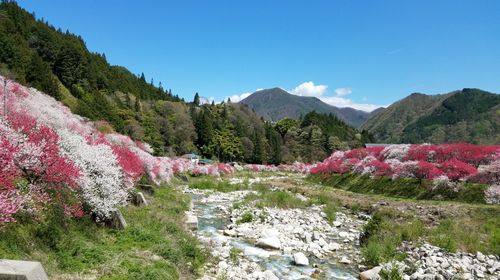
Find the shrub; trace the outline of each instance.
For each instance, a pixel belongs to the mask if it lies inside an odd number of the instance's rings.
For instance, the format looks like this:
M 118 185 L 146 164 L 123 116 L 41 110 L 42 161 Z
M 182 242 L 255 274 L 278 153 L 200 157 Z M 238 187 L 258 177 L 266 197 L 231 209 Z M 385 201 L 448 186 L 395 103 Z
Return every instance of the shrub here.
M 229 258 L 232 263 L 238 265 L 239 263 L 239 258 L 242 251 L 242 250 L 235 247 L 233 247 L 230 249 L 230 253 Z
M 243 213 L 236 222 L 237 224 L 248 223 L 252 222 L 254 219 L 254 217 L 252 213 L 247 211 L 248 212 Z

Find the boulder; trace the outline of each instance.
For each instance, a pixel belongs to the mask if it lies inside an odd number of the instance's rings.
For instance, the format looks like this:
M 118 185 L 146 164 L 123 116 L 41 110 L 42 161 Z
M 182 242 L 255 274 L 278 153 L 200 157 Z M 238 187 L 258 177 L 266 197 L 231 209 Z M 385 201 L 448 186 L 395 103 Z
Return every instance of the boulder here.
M 262 280 L 279 280 L 279 279 L 272 271 L 268 270 L 266 270 L 262 275 Z
M 189 229 L 194 230 L 198 229 L 198 220 L 197 216 L 194 215 L 190 213 L 187 213 L 186 216 L 186 224 Z
M 360 273 L 359 275 L 359 279 L 362 280 L 375 280 L 379 279 L 379 272 L 381 271 L 382 267 L 383 266 L 377 266 L 373 268 Z
M 9 260 L 0 260 L 0 279 L 5 280 L 49 280 L 40 262 L 25 261 Z
M 142 192 L 138 192 L 134 194 L 134 200 L 133 200 L 135 205 L 138 206 L 147 206 L 148 204 L 147 199 L 146 201 L 144 194 Z
M 300 266 L 307 266 L 309 265 L 309 261 L 305 254 L 301 252 L 296 252 L 298 253 L 293 254 L 294 264 Z
M 320 233 L 318 231 L 314 231 L 313 234 L 313 240 L 319 240 L 321 237 Z
M 276 249 L 277 250 L 281 249 L 281 243 L 279 239 L 280 238 L 273 236 L 275 237 L 266 237 L 258 239 L 256 245 L 262 248 L 272 249 Z
M 261 234 L 262 237 L 264 238 L 273 237 L 277 237 L 279 236 L 279 232 L 278 230 L 273 228 L 268 228 L 270 229 L 264 229 Z
M 339 262 L 343 264 L 350 264 L 351 262 L 347 257 L 343 256 Z
M 305 243 L 311 243 L 312 241 L 312 234 L 308 232 L 304 232 L 303 237 Z
M 227 236 L 233 237 L 237 236 L 237 232 L 235 230 L 231 229 L 227 229 L 223 231 L 223 234 Z
M 108 222 L 108 226 L 115 229 L 125 229 L 127 226 L 127 224 L 120 210 L 118 209 L 116 209 L 111 211 L 111 216 Z

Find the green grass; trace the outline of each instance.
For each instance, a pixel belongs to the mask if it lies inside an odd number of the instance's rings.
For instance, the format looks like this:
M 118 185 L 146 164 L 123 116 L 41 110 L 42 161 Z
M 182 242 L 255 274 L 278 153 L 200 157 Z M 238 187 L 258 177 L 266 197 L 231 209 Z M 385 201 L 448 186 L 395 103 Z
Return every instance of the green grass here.
M 332 224 L 336 219 L 337 206 L 335 204 L 329 203 L 328 204 L 327 203 L 323 209 L 323 210 L 329 223 Z
M 426 227 L 424 223 L 417 218 L 392 210 L 386 209 L 375 212 L 372 219 L 365 225 L 361 239 L 362 249 L 362 253 L 366 265 L 375 266 L 380 263 L 389 261 L 394 259 L 401 260 L 403 256 L 397 249 L 402 241 L 411 241 L 415 244 L 418 244 L 422 238 L 432 244 L 450 252 L 460 251 L 473 252 L 480 251 L 488 254 L 492 254 L 496 255 L 500 254 L 500 222 L 498 218 L 499 209 L 494 207 L 477 207 L 470 211 L 468 215 L 444 218 L 436 225 Z
M 365 264 L 375 266 L 383 262 L 386 262 L 394 259 L 401 260 L 404 256 L 397 250 L 402 241 L 411 241 L 416 242 L 425 232 L 423 222 L 416 218 L 403 215 L 392 210 L 377 211 L 372 218 L 364 227 L 361 239 L 362 247 L 362 254 L 365 260 Z
M 454 221 L 450 219 L 445 219 L 435 228 L 432 231 L 432 235 L 430 241 L 432 244 L 444 249 L 449 252 L 455 252 L 457 248 L 456 237 L 452 234 L 456 227 Z
M 238 265 L 239 263 L 239 259 L 242 252 L 242 250 L 235 247 L 233 247 L 230 249 L 230 253 L 229 258 L 232 263 Z
M 251 223 L 254 219 L 254 215 L 250 212 L 247 211 L 242 214 L 236 222 L 236 224 L 249 223 Z
M 247 184 L 231 184 L 227 181 L 216 181 L 215 179 L 209 178 L 204 178 L 202 179 L 196 180 L 189 184 L 190 189 L 191 188 L 203 190 L 212 190 L 220 192 L 229 192 L 247 189 L 249 188 Z
M 243 203 L 248 204 L 253 203 L 256 207 L 261 208 L 267 207 L 274 208 L 280 208 L 284 209 L 295 208 L 303 208 L 309 205 L 307 201 L 303 201 L 294 194 L 289 192 L 283 191 L 274 191 L 265 186 L 258 188 L 258 194 L 249 194 L 244 198 Z
M 48 211 L 45 219 L 39 222 L 33 222 L 29 216 L 20 216 L 17 223 L 9 225 L 2 230 L 0 241 L 0 258 L 41 261 L 52 280 L 60 275 L 85 274 L 94 274 L 99 279 L 170 279 L 189 278 L 199 273 L 208 257 L 208 253 L 201 249 L 196 239 L 183 228 L 184 211 L 188 209 L 189 198 L 170 187 L 159 187 L 150 201 L 150 205 L 142 208 L 131 206 L 121 209 L 128 224 L 126 230 L 115 230 L 98 226 L 87 217 L 76 219 L 65 219 L 60 209 L 53 208 Z
M 460 190 L 457 192 L 448 187 L 435 187 L 430 181 L 410 178 L 402 178 L 393 180 L 389 177 L 373 177 L 357 175 L 358 174 L 345 173 L 347 174 L 326 174 L 312 175 L 308 177 L 310 181 L 328 186 L 358 193 L 369 194 L 377 194 L 395 197 L 416 199 L 421 200 L 442 200 L 457 201 L 471 203 L 485 203 L 484 196 L 484 192 L 487 186 L 480 184 L 464 183 Z

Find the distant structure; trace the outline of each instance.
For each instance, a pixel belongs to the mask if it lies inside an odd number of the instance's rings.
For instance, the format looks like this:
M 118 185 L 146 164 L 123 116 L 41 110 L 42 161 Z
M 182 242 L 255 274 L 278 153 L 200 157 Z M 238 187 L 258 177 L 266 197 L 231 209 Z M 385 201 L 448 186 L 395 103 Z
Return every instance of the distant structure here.
M 191 153 L 192 154 L 186 154 L 181 157 L 191 160 L 194 164 L 198 164 L 199 160 L 199 156 L 195 154 Z
M 374 147 L 385 147 L 390 145 L 392 144 L 380 143 L 365 143 L 364 146 L 365 148 Z

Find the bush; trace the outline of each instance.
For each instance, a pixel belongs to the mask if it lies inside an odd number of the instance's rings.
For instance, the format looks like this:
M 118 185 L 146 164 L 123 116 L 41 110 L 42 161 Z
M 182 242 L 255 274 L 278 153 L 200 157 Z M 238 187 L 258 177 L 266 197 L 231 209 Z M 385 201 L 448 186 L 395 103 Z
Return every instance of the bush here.
M 248 223 L 252 222 L 254 219 L 254 217 L 252 213 L 247 211 L 248 212 L 243 213 L 236 222 L 237 224 Z
M 230 254 L 229 258 L 232 263 L 236 265 L 240 264 L 239 263 L 239 257 L 242 252 L 243 251 L 235 247 L 232 247 L 230 250 Z

